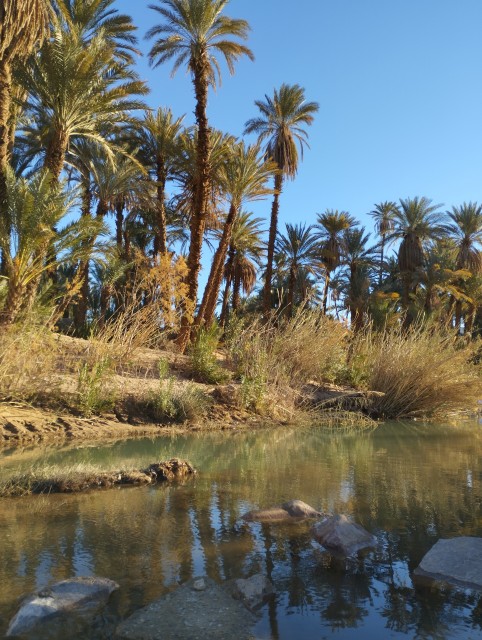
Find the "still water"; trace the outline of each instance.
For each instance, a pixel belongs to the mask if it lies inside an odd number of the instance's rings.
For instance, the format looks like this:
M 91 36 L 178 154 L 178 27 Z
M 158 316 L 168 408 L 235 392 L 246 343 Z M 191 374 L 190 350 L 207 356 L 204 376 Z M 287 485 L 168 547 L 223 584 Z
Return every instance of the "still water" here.
M 264 571 L 273 582 L 277 595 L 263 608 L 253 636 L 260 640 L 384 639 L 393 638 L 482 639 L 482 598 L 475 592 L 414 585 L 411 574 L 423 556 L 438 539 L 460 535 L 482 536 L 482 428 L 475 423 L 453 427 L 387 424 L 370 433 L 354 436 L 328 435 L 316 430 L 279 429 L 272 431 L 136 440 L 95 447 L 0 453 L 0 476 L 41 462 L 68 464 L 81 461 L 135 468 L 173 456 L 186 457 L 200 470 L 198 476 L 182 485 L 115 489 L 75 495 L 38 496 L 0 501 L 0 637 L 24 594 L 73 575 L 97 575 L 111 578 L 121 585 L 92 631 L 72 625 L 69 638 L 110 638 L 118 621 L 194 576 L 207 575 L 219 582 Z M 377 550 L 342 563 L 333 561 L 310 536 L 310 524 L 234 526 L 241 515 L 250 509 L 273 506 L 296 497 L 321 510 L 347 514 L 378 537 Z

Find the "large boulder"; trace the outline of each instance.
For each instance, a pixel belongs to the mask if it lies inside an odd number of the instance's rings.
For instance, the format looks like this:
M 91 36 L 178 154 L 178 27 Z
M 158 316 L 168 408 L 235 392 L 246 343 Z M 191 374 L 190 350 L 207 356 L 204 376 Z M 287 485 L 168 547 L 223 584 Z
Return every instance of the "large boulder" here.
M 24 635 L 34 631 L 40 625 L 44 625 L 63 614 L 69 614 L 74 612 L 78 615 L 82 614 L 91 615 L 106 604 L 112 592 L 119 588 L 118 584 L 106 578 L 86 577 L 78 577 L 62 581 L 27 598 L 11 622 L 7 631 L 7 636 L 13 636 Z
M 312 529 L 314 538 L 327 549 L 348 556 L 362 549 L 373 547 L 376 545 L 376 538 L 362 527 L 350 520 L 344 515 L 337 515 L 328 518 L 317 524 Z
M 274 587 L 270 580 L 262 574 L 256 574 L 246 579 L 235 579 L 226 585 L 233 597 L 239 599 L 250 610 L 255 610 L 262 606 L 268 597 L 274 594 Z
M 207 577 L 193 579 L 155 602 L 136 612 L 118 626 L 115 638 L 126 640 L 195 640 L 226 640 L 226 638 L 235 638 L 239 640 L 248 640 L 251 636 L 250 630 L 256 619 L 240 601 L 233 599 L 227 591 Z
M 459 537 L 455 538 L 439 540 L 424 557 L 414 572 L 414 576 L 422 577 L 470 588 L 482 589 L 482 538 L 472 537 Z
M 242 519 L 247 522 L 282 522 L 294 520 L 296 521 L 304 519 L 315 518 L 321 517 L 322 513 L 314 509 L 309 505 L 299 500 L 293 500 L 278 506 L 266 509 L 250 511 L 242 516 Z

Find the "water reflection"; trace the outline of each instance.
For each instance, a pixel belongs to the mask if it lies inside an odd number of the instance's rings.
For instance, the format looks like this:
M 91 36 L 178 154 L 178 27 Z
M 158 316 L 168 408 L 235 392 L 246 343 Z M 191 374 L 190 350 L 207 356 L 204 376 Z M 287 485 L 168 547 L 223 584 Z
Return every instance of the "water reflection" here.
M 0 635 L 23 594 L 72 575 L 102 575 L 122 584 L 104 617 L 98 620 L 92 638 L 109 637 L 116 621 L 195 575 L 206 574 L 218 582 L 263 571 L 273 580 L 277 594 L 265 607 L 255 631 L 257 638 L 287 639 L 295 637 L 318 640 L 335 634 L 337 638 L 482 638 L 482 602 L 476 593 L 412 585 L 411 574 L 425 552 L 441 537 L 482 534 L 481 503 L 481 433 L 478 425 L 444 429 L 419 425 L 385 425 L 373 433 L 355 437 L 327 437 L 315 429 L 301 432 L 291 429 L 229 436 L 219 435 L 125 442 L 98 448 L 43 452 L 42 457 L 50 463 L 82 461 L 118 462 L 119 466 L 135 466 L 176 455 L 188 458 L 201 470 L 199 476 L 181 486 L 129 488 L 72 496 L 38 497 L 0 501 Z M 298 497 L 318 509 L 348 513 L 379 538 L 376 552 L 344 561 L 331 557 L 312 541 L 308 524 L 235 526 L 241 514 L 247 510 L 276 504 Z M 39 452 L 29 451 L 24 454 L 13 453 L 0 459 L 0 473 L 34 464 Z M 77 637 L 88 637 L 84 628 Z

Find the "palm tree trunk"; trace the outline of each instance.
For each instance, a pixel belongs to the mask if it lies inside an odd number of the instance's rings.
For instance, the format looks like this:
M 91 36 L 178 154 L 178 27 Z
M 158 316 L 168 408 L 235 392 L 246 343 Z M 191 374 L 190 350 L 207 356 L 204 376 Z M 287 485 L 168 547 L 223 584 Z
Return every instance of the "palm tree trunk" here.
M 3 311 L 0 315 L 0 324 L 5 325 L 13 324 L 17 318 L 22 306 L 25 290 L 25 286 L 18 278 L 13 269 L 8 280 L 7 296 Z
M 327 311 L 327 306 L 328 292 L 330 280 L 330 273 L 327 269 L 325 277 L 325 283 L 323 295 L 323 313 L 326 317 Z
M 288 316 L 291 318 L 293 315 L 294 296 L 294 292 L 296 284 L 296 268 L 292 265 L 290 268 L 289 280 L 288 301 L 287 307 L 288 309 Z
M 157 160 L 157 192 L 156 215 L 156 222 L 154 240 L 153 254 L 154 260 L 159 254 L 164 255 L 167 253 L 167 235 L 166 224 L 165 201 L 165 189 L 166 179 L 165 164 L 161 155 Z
M 212 323 L 223 276 L 223 268 L 231 239 L 233 226 L 237 215 L 237 209 L 234 204 L 231 204 L 223 229 L 223 233 L 213 259 L 210 273 L 199 312 L 196 321 L 196 325 L 200 325 L 203 323 L 208 327 Z
M 210 137 L 207 117 L 208 75 L 209 62 L 206 52 L 199 61 L 194 58 L 190 61 L 194 77 L 193 81 L 196 99 L 195 117 L 198 131 L 196 167 L 197 182 L 193 200 L 193 213 L 190 228 L 190 244 L 187 265 L 188 269 L 187 282 L 188 291 L 187 300 L 181 322 L 181 329 L 177 341 L 180 351 L 184 352 L 190 340 L 191 331 L 197 299 L 198 285 L 198 277 L 201 266 L 202 245 L 204 236 L 206 212 L 206 199 L 209 181 L 209 155 Z
M 9 129 L 8 125 L 9 121 L 11 105 L 11 81 L 12 83 L 10 64 L 4 60 L 0 62 L 0 215 L 5 221 L 8 217 L 7 171 L 8 160 L 9 140 Z M 2 258 L 1 273 L 5 276 L 5 265 Z
M 233 313 L 236 313 L 239 307 L 240 299 L 241 279 L 239 273 L 236 273 L 234 277 L 233 286 L 232 309 Z
M 228 259 L 224 269 L 226 280 L 226 284 L 223 296 L 222 308 L 220 318 L 220 322 L 221 328 L 225 326 L 227 322 L 229 310 L 229 293 L 233 279 L 233 271 L 235 256 L 236 251 L 232 243 L 229 248 L 228 255 Z
M 381 287 L 383 278 L 383 264 L 384 254 L 385 240 L 385 236 L 384 234 L 382 235 L 381 244 L 380 262 L 379 271 L 379 275 L 378 286 Z
M 52 137 L 49 141 L 47 147 L 45 159 L 45 165 L 49 170 L 51 174 L 53 182 L 58 182 L 64 165 L 68 144 L 68 138 L 64 131 L 60 129 L 55 129 Z
M 275 175 L 274 185 L 275 191 L 272 205 L 267 254 L 267 263 L 265 277 L 265 282 L 263 292 L 263 313 L 266 319 L 269 316 L 271 308 L 271 292 L 273 269 L 274 254 L 277 231 L 279 210 L 279 196 L 282 190 L 283 180 L 283 174 L 280 172 Z
M 125 203 L 121 202 L 116 205 L 116 243 L 119 255 L 120 255 L 122 251 L 123 241 L 123 224 L 124 220 L 123 215 L 124 208 L 124 204 Z

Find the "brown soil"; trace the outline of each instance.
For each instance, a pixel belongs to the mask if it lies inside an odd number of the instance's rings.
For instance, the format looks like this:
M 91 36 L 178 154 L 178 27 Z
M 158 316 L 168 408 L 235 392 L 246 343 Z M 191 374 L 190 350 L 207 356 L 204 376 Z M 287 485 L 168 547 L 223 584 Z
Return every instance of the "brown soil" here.
M 272 414 L 282 416 L 276 420 L 241 409 L 238 402 L 240 385 L 236 381 L 223 385 L 207 385 L 193 382 L 188 358 L 171 350 L 139 349 L 109 377 L 109 386 L 118 400 L 112 413 L 99 416 L 83 417 L 73 409 L 70 400 L 75 397 L 77 378 L 72 362 L 85 361 L 92 344 L 87 341 L 55 334 L 53 347 L 57 355 L 57 364 L 54 370 L 45 374 L 45 381 L 35 403 L 8 401 L 0 402 L 0 447 L 21 446 L 39 442 L 96 441 L 160 435 L 168 433 L 206 430 L 237 429 L 287 423 L 293 420 L 293 412 L 282 413 L 283 406 Z M 144 398 L 159 387 L 158 363 L 161 358 L 169 363 L 169 375 L 176 379 L 176 384 L 197 384 L 212 400 L 208 413 L 195 422 L 188 422 L 181 424 L 154 424 L 152 418 L 146 415 Z M 345 405 L 346 401 L 359 403 L 359 394 L 351 390 L 332 387 L 320 389 L 315 385 L 309 385 L 302 391 L 307 404 L 331 404 L 330 400 Z M 217 355 L 220 366 L 227 366 L 221 353 Z

